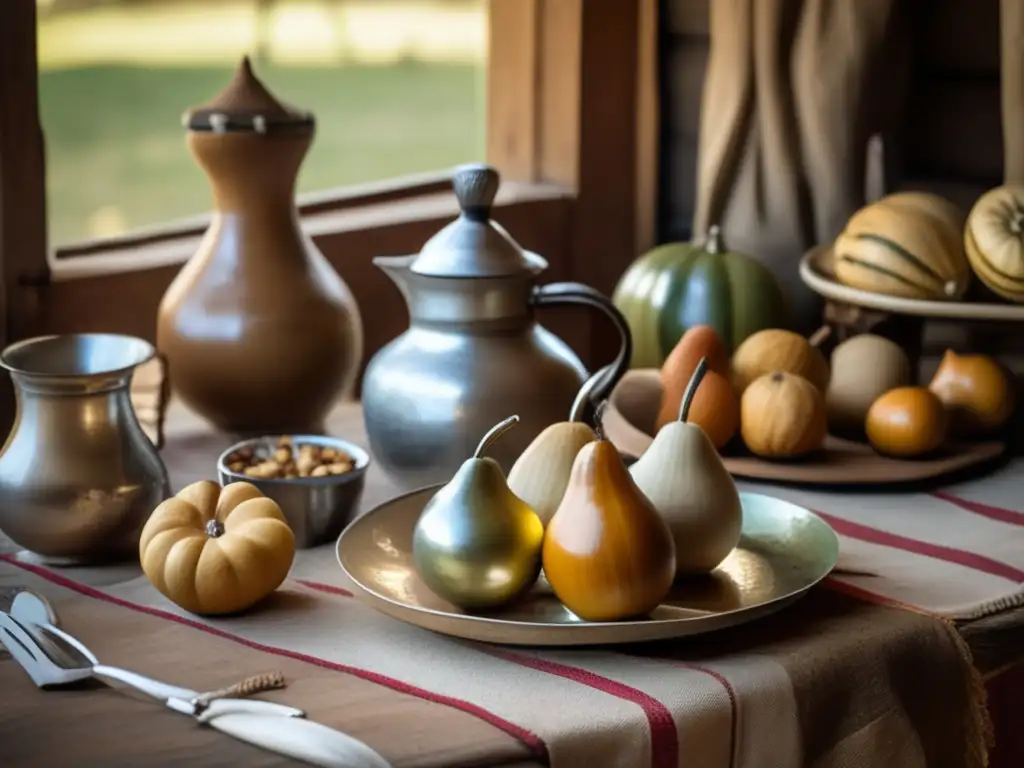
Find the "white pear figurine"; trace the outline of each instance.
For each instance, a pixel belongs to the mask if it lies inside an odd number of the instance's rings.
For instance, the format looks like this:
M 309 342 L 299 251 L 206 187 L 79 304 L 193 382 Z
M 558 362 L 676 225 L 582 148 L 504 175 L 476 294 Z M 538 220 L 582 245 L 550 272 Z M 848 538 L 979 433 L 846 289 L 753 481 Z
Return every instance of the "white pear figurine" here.
M 633 479 L 667 522 L 674 538 L 677 556 L 676 575 L 708 573 L 718 566 L 738 544 L 742 525 L 742 508 L 737 488 L 713 444 L 700 427 L 686 422 L 690 405 L 707 368 L 706 359 L 702 358 L 689 383 L 682 401 L 678 420 L 667 424 L 658 432 L 650 446 L 630 469 Z
M 569 420 L 550 425 L 537 436 L 515 462 L 508 475 L 508 484 L 511 490 L 537 512 L 545 526 L 555 514 L 567 489 L 573 465 L 577 455 L 584 446 L 598 438 L 594 430 L 580 419 L 597 385 L 609 371 L 602 369 L 587 380 L 579 391 L 570 411 Z

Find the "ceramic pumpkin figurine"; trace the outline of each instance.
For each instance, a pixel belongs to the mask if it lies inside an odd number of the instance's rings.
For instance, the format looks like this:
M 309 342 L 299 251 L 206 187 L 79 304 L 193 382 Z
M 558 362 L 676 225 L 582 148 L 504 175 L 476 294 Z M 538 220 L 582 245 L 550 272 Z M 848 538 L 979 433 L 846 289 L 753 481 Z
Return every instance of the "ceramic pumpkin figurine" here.
M 925 387 L 909 386 L 894 389 L 884 394 L 873 403 L 867 414 L 865 429 L 870 444 L 880 453 L 899 458 L 912 458 L 928 454 L 937 449 L 945 439 L 948 419 L 944 406 L 937 396 Z
M 953 300 L 961 298 L 969 286 L 971 271 L 964 252 L 963 237 L 963 216 L 954 204 L 934 194 L 919 192 L 901 192 L 886 196 L 854 213 L 834 244 L 834 270 L 839 282 L 854 288 L 900 297 L 931 300 Z
M 231 483 L 223 488 L 213 481 L 201 481 L 188 486 L 156 508 L 143 529 L 139 547 L 140 561 L 144 573 L 158 591 L 185 610 L 202 615 L 230 614 L 249 608 L 277 589 L 288 574 L 295 555 L 295 538 L 277 503 L 266 497 L 253 485 L 243 482 Z
M 826 406 L 823 393 L 806 379 L 791 373 L 777 371 L 763 375 L 748 386 L 741 397 L 741 432 L 744 442 L 753 453 L 764 458 L 781 459 L 801 457 L 822 448 L 827 434 Z
M 975 202 L 968 216 L 964 234 L 964 241 L 967 257 L 974 272 L 987 287 L 1003 298 L 1016 303 L 1024 303 L 1024 218 L 1024 186 L 1014 185 L 1005 185 L 988 191 Z
M 1000 429 L 1008 422 L 1013 413 L 1015 402 L 1014 385 L 1006 371 L 993 359 L 984 355 L 959 355 L 948 349 L 928 387 L 943 403 L 950 415 L 951 426 L 954 431 L 967 435 L 980 435 Z
M 615 289 L 612 300 L 626 318 L 633 336 L 632 368 L 660 368 L 669 353 L 688 329 L 698 325 L 711 325 L 731 352 L 749 335 L 764 328 L 785 327 L 789 324 L 789 311 L 785 297 L 774 276 L 768 268 L 748 256 L 728 251 L 722 242 L 719 227 L 713 226 L 704 242 L 664 244 L 640 257 L 626 270 Z

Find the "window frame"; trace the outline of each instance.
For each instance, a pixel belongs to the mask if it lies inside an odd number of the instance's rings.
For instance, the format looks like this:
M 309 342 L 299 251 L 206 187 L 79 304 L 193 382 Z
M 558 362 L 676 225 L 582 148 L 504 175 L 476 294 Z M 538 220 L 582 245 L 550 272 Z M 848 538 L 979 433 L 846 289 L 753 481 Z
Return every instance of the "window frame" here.
M 657 0 L 490 0 L 486 159 L 503 174 L 502 188 L 494 215 L 525 246 L 544 255 L 552 266 L 543 279 L 578 280 L 608 293 L 638 251 L 654 244 L 658 175 Z M 190 257 L 209 220 L 209 214 L 112 238 L 62 246 L 49 255 L 46 241 L 44 148 L 38 105 L 35 0 L 0 1 L 0 340 L 5 343 L 32 335 L 90 330 L 125 333 L 153 340 L 158 300 L 182 264 Z M 325 192 L 299 202 L 301 223 L 352 290 L 362 308 L 374 307 L 374 323 L 367 323 L 366 359 L 405 324 L 405 310 L 397 290 L 370 264 L 373 256 L 415 251 L 431 233 L 457 213 L 444 171 Z M 596 314 L 587 321 L 555 311 L 544 322 L 567 339 L 589 364 L 611 355 L 614 336 Z

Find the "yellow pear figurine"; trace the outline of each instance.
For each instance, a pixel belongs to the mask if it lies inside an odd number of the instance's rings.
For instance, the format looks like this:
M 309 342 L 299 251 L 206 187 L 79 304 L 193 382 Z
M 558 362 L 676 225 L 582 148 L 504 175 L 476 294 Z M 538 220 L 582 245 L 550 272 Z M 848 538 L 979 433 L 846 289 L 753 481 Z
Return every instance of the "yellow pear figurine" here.
M 675 574 L 675 554 L 671 531 L 656 509 L 635 484 L 614 445 L 601 434 L 599 409 L 597 439 L 587 444 L 576 456 L 566 492 L 546 531 L 543 548 L 543 569 L 553 592 L 568 609 L 584 620 L 606 622 L 647 615 L 669 594 Z
M 686 422 L 690 404 L 707 369 L 707 361 L 702 357 L 683 397 L 678 420 L 667 424 L 660 430 L 651 444 L 629 471 L 639 488 L 664 518 L 673 535 L 676 554 L 676 570 L 678 575 L 708 573 L 719 565 L 737 545 L 742 527 L 742 508 L 737 488 L 711 441 L 700 427 Z
M 482 455 L 493 441 L 519 421 L 519 416 L 512 416 L 495 426 L 484 436 L 472 457 L 464 462 L 453 478 L 435 494 L 422 511 L 413 532 L 413 556 L 416 569 L 423 582 L 440 597 L 464 609 L 490 609 L 514 600 L 529 590 L 539 576 L 544 528 L 537 514 L 510 490 L 500 465 L 493 459 Z
M 508 484 L 513 492 L 535 510 L 546 526 L 555 513 L 567 489 L 573 464 L 578 453 L 586 444 L 596 439 L 596 434 L 590 426 L 580 420 L 583 411 L 595 386 L 607 372 L 603 369 L 592 376 L 580 390 L 570 412 L 569 420 L 550 425 L 537 436 L 515 462 L 508 476 Z

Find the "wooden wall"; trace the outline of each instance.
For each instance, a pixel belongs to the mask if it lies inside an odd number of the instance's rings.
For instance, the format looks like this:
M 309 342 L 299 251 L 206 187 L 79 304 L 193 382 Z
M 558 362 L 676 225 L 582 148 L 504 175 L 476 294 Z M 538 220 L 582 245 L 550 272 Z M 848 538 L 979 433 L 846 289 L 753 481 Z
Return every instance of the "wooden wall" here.
M 918 35 L 915 45 L 914 67 L 902 135 L 896 137 L 901 177 L 893 180 L 896 188 L 924 189 L 943 194 L 967 208 L 982 192 L 1001 183 L 1003 172 L 1000 84 L 999 0 L 933 0 L 919 8 L 915 25 Z
M 709 47 L 708 24 L 708 0 L 660 0 L 661 24 L 661 70 L 660 74 L 662 105 L 661 114 L 662 170 L 660 184 L 658 230 L 661 241 L 689 239 L 695 203 L 697 145 L 701 97 Z

